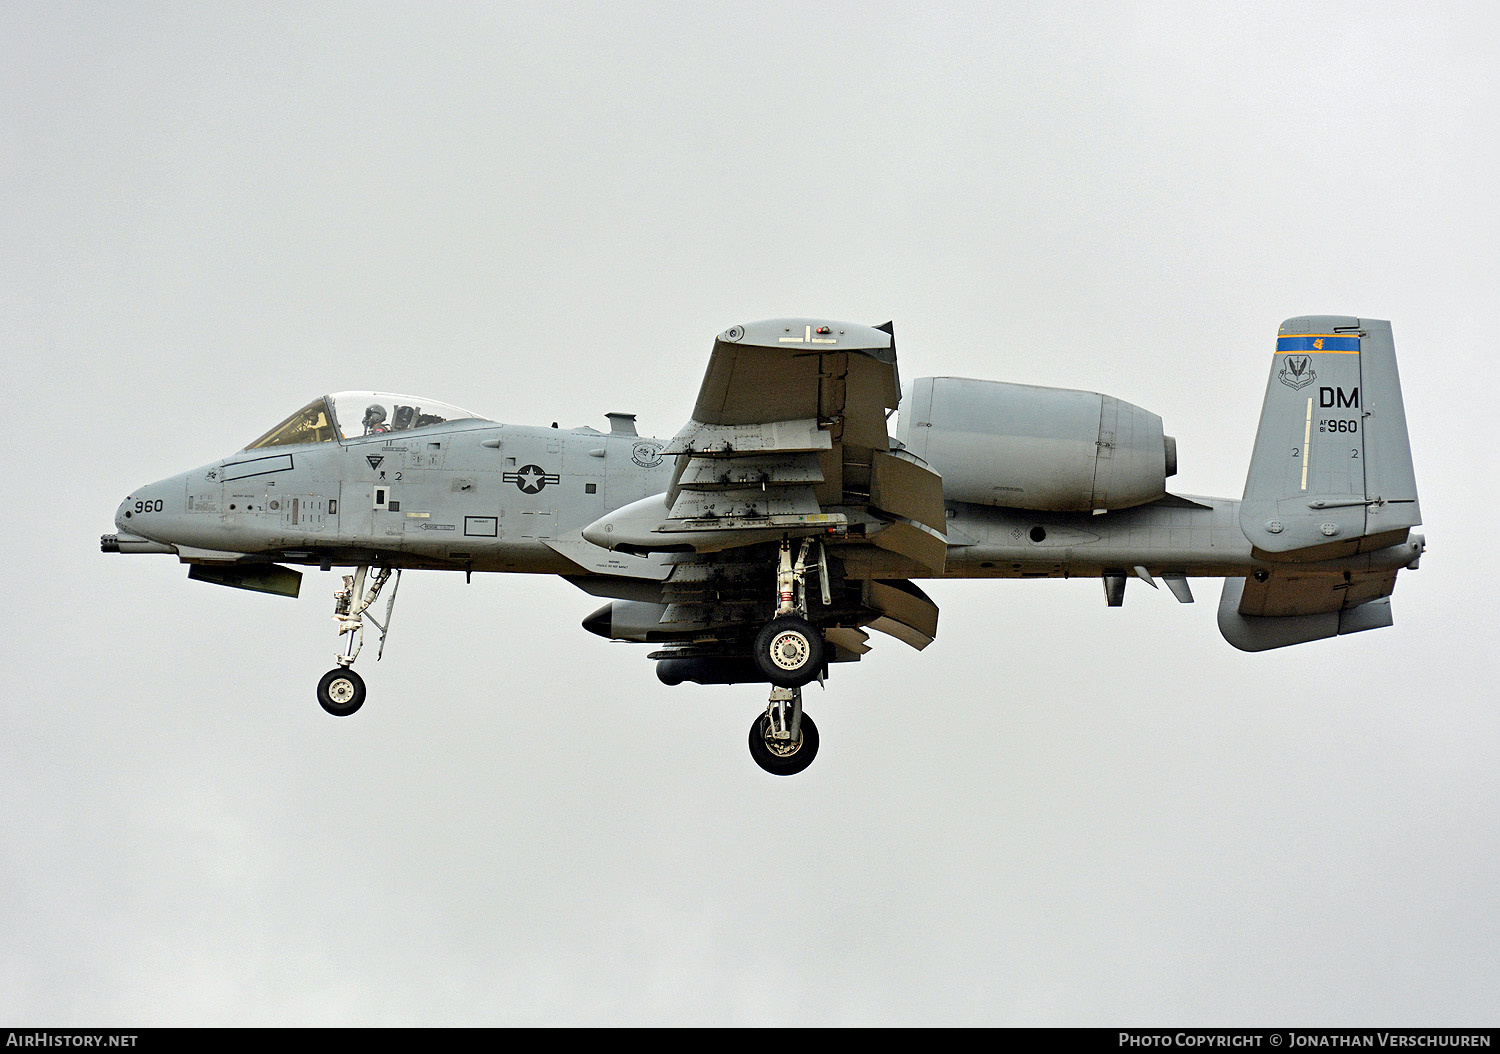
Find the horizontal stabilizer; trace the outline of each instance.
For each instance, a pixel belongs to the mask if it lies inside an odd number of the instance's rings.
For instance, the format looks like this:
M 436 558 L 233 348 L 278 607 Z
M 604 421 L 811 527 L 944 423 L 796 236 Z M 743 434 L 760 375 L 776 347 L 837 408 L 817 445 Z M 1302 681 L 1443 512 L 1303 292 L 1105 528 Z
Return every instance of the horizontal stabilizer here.
M 1267 650 L 1393 625 L 1388 588 L 1394 584 L 1395 571 L 1388 574 L 1371 575 L 1355 592 L 1335 597 L 1337 576 L 1319 576 L 1330 581 L 1324 588 L 1271 587 L 1238 576 L 1225 579 L 1217 617 L 1222 636 L 1233 646 L 1248 653 Z M 1386 593 L 1371 599 L 1359 599 L 1384 587 Z M 1343 607 L 1344 599 L 1359 601 Z

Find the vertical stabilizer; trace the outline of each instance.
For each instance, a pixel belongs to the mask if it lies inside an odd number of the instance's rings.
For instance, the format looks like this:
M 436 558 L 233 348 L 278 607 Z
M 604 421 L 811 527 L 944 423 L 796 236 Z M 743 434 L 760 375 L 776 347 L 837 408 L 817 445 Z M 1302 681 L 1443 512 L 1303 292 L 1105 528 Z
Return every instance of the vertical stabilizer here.
M 1322 559 L 1379 549 L 1404 542 L 1409 528 L 1421 521 L 1390 322 L 1341 316 L 1305 316 L 1287 320 L 1280 328 L 1240 514 L 1241 530 L 1265 558 L 1293 560 Z

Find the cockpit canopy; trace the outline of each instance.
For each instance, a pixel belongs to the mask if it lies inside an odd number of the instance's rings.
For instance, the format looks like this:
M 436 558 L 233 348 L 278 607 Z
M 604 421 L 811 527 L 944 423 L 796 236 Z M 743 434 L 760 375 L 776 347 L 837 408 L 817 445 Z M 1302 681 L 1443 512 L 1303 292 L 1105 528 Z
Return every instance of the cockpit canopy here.
M 249 445 L 245 449 L 357 439 L 463 420 L 485 420 L 478 415 L 450 404 L 420 397 L 369 391 L 346 391 L 320 397 L 292 415 Z

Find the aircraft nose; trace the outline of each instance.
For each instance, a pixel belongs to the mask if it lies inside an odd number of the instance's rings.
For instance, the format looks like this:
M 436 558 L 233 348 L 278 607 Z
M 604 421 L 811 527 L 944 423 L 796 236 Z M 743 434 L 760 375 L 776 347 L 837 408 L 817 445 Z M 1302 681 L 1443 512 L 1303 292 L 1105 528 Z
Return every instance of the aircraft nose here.
M 179 476 L 137 488 L 120 505 L 116 512 L 115 523 L 119 531 L 158 541 L 166 541 L 165 534 L 170 533 L 170 526 L 183 516 L 184 508 L 184 477 Z

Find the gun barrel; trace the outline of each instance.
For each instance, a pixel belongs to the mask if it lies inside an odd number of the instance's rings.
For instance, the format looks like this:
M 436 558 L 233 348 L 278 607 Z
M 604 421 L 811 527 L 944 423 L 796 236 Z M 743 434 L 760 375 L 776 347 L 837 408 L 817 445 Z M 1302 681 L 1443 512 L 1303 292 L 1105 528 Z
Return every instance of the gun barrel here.
M 175 547 L 167 544 L 153 541 L 130 534 L 121 533 L 101 535 L 100 546 L 102 553 L 140 553 L 173 554 L 177 552 Z

